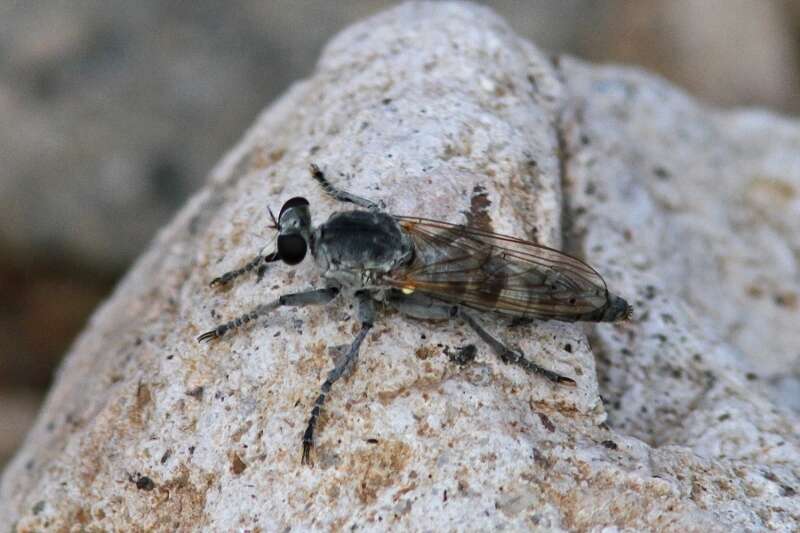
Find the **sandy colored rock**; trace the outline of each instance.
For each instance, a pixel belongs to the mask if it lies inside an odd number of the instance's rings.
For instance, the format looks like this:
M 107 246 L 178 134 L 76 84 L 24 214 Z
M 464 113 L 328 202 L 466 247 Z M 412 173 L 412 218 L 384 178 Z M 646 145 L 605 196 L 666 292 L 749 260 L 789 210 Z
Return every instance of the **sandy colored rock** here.
M 208 184 L 159 235 L 72 348 L 38 421 L 0 483 L 0 521 L 23 531 L 74 529 L 163 530 L 408 529 L 438 531 L 452 529 L 567 530 L 609 527 L 682 531 L 793 530 L 800 519 L 799 419 L 787 393 L 798 379 L 797 292 L 800 125 L 764 113 L 720 114 L 705 109 L 662 81 L 632 70 L 596 67 L 544 55 L 486 9 L 460 3 L 412 4 L 391 10 L 345 31 L 328 45 L 315 72 L 272 105 L 214 171 Z M 300 466 L 300 440 L 311 405 L 339 346 L 350 343 L 354 329 L 349 301 L 323 307 L 280 311 L 231 338 L 206 347 L 193 340 L 201 331 L 278 295 L 319 283 L 311 263 L 273 266 L 260 284 L 248 278 L 225 292 L 208 288 L 209 279 L 239 265 L 270 243 L 268 206 L 276 209 L 292 195 L 308 197 L 317 223 L 341 207 L 317 191 L 306 172 L 313 160 L 340 186 L 386 203 L 389 211 L 464 222 L 478 194 L 494 229 L 571 250 L 599 268 L 614 289 L 638 306 L 633 322 L 598 326 L 545 323 L 506 329 L 507 321 L 489 318 L 487 325 L 543 365 L 576 378 L 577 388 L 558 388 L 497 361 L 480 342 L 476 362 L 463 367 L 450 363 L 446 351 L 474 340 L 463 324 L 429 324 L 386 312 L 366 340 L 356 372 L 334 386 L 318 439 L 315 469 Z

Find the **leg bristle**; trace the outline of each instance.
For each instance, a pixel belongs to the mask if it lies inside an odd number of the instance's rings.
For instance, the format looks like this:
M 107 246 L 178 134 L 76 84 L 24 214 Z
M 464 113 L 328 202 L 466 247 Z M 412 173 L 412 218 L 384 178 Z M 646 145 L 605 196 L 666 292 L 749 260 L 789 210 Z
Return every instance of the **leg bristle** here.
M 217 336 L 216 329 L 204 333 L 201 335 L 197 337 L 197 341 L 202 342 L 209 342 L 219 337 Z

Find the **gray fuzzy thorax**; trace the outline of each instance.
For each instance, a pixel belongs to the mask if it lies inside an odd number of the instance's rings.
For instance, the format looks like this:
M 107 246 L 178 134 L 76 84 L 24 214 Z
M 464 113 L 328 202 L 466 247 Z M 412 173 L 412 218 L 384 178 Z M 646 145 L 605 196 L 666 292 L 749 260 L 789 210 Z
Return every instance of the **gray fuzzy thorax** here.
M 337 280 L 342 286 L 356 289 L 369 286 L 377 274 L 386 273 L 410 261 L 413 256 L 413 244 L 393 217 L 385 213 L 365 211 L 348 211 L 334 214 L 327 221 L 316 228 L 311 237 L 311 249 L 314 259 L 326 278 Z

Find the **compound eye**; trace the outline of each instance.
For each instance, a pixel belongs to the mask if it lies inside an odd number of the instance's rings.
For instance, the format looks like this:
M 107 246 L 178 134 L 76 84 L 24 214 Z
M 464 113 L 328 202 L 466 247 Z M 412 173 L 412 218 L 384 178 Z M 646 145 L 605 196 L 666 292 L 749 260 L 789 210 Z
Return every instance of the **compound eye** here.
M 280 219 L 283 214 L 289 209 L 301 206 L 309 206 L 309 201 L 302 197 L 293 197 L 284 203 L 280 211 L 278 219 Z
M 280 257 L 286 264 L 295 265 L 301 262 L 304 258 L 307 251 L 307 244 L 304 238 L 298 234 L 289 234 L 287 235 L 279 235 L 277 241 L 277 249 Z

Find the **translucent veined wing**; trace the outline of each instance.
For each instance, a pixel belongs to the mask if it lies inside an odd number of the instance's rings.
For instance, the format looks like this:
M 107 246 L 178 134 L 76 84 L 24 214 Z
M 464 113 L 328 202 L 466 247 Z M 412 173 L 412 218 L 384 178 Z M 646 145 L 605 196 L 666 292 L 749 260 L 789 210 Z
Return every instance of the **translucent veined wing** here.
M 589 265 L 560 251 L 522 239 L 470 227 L 417 217 L 396 216 L 400 227 L 414 240 L 415 256 L 411 264 L 391 272 L 383 278 L 386 283 L 407 293 L 418 291 L 444 301 L 484 311 L 495 311 L 509 315 L 566 321 L 583 320 L 602 320 L 602 311 L 610 304 L 610 296 L 603 278 Z

